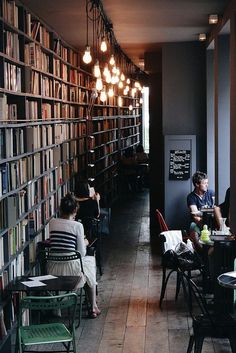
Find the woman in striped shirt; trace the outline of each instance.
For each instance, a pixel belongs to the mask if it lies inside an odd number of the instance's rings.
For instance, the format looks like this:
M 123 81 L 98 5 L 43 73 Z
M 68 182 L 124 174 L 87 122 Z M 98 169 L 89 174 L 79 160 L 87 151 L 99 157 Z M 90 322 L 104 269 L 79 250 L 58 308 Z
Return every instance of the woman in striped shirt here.
M 88 286 L 88 294 L 91 302 L 92 310 L 91 317 L 96 318 L 100 313 L 96 301 L 96 264 L 94 256 L 86 256 L 86 247 L 88 242 L 84 235 L 84 229 L 82 224 L 74 220 L 78 209 L 78 205 L 76 199 L 71 194 L 67 194 L 61 201 L 60 208 L 60 218 L 55 218 L 51 220 L 49 225 L 50 233 L 50 248 L 54 250 L 67 251 L 76 250 L 80 252 L 84 271 L 85 280 Z M 55 275 L 72 275 L 76 276 L 81 273 L 80 263 L 78 259 L 65 262 L 48 262 L 48 273 Z

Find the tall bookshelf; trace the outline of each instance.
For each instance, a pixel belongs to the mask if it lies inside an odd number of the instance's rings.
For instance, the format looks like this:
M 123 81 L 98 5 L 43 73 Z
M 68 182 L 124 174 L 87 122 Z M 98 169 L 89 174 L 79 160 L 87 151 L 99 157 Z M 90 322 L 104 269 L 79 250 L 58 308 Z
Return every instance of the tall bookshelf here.
M 37 243 L 49 237 L 48 226 L 50 219 L 56 215 L 60 201 L 69 189 L 73 191 L 77 173 L 86 174 L 90 180 L 94 182 L 97 190 L 101 193 L 105 205 L 110 205 L 117 194 L 117 168 L 120 155 L 125 148 L 140 143 L 141 125 L 140 107 L 136 107 L 136 98 L 123 96 L 123 107 L 118 107 L 118 92 L 104 104 L 97 97 L 92 108 L 90 105 L 91 95 L 94 79 L 91 74 L 81 69 L 78 52 L 68 44 L 42 21 L 19 2 L 4 0 L 0 0 L 0 325 L 0 352 L 10 352 L 11 337 L 15 321 L 15 312 L 4 290 L 8 282 L 15 277 L 35 271 L 36 250 Z M 129 110 L 131 102 L 135 108 Z

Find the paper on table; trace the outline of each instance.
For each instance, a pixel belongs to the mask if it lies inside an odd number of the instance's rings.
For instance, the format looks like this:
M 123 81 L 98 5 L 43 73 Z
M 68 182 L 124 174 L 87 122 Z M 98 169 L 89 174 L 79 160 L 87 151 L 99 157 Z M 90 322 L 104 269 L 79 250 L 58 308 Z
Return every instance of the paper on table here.
M 51 275 L 45 275 L 41 276 L 30 277 L 28 278 L 34 281 L 48 280 L 58 278 L 58 277 Z
M 225 275 L 236 278 L 236 271 L 232 271 L 234 272 L 229 272 L 223 274 Z
M 23 284 L 28 287 L 33 287 L 46 286 L 46 284 L 39 281 L 28 281 L 24 282 L 20 282 Z

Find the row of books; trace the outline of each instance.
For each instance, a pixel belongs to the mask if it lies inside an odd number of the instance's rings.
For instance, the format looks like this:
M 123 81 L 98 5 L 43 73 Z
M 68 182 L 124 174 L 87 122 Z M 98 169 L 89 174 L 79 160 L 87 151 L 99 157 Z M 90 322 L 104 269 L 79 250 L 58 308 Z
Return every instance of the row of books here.
M 129 137 L 125 139 L 121 140 L 121 146 L 122 150 L 124 148 L 130 147 L 132 146 L 140 143 L 140 138 L 139 136 L 135 136 L 133 137 Z
M 19 61 L 20 59 L 19 42 L 19 38 L 17 33 L 6 31 L 8 30 L 4 30 L 4 50 L 6 54 L 7 55 Z
M 17 28 L 19 27 L 19 20 L 18 16 L 19 16 L 18 10 L 18 6 L 16 5 L 15 1 L 10 1 L 4 0 L 2 1 L 3 11 L 3 18 L 13 26 Z
M 30 181 L 32 179 L 38 177 L 50 169 L 53 168 L 60 167 L 61 161 L 65 161 L 71 158 L 76 158 L 78 154 L 78 148 L 80 154 L 85 153 L 86 149 L 86 139 L 82 139 L 78 141 L 76 139 L 66 143 L 64 143 L 54 147 L 14 161 L 10 161 L 6 163 L 0 164 L 0 197 L 5 194 L 18 188 L 25 183 Z
M 22 71 L 20 67 L 9 63 L 10 62 L 4 62 L 4 85 L 5 89 L 17 92 L 21 92 L 22 90 L 21 79 Z
M 94 135 L 95 141 L 95 145 L 98 146 L 102 144 L 104 144 L 108 142 L 116 140 L 118 138 L 118 134 L 117 130 L 110 130 L 100 134 L 98 134 Z
M 32 42 L 24 45 L 24 62 L 28 65 L 32 66 L 45 72 L 50 72 L 50 64 L 49 55 L 43 52 L 42 51 L 40 46 Z
M 137 126 L 132 126 L 134 127 L 129 127 L 125 129 L 122 129 L 120 132 L 120 134 L 122 138 L 129 137 L 130 135 L 134 135 L 138 133 L 139 133 L 139 127 Z

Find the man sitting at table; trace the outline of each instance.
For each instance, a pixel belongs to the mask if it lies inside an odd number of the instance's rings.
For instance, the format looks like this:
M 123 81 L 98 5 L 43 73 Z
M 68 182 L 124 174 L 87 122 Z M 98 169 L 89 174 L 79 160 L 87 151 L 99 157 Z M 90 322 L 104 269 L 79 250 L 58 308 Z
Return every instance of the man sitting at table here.
M 198 171 L 192 176 L 192 181 L 194 186 L 194 190 L 187 196 L 187 204 L 191 213 L 191 217 L 192 221 L 190 227 L 190 232 L 194 231 L 200 235 L 203 225 L 207 223 L 207 219 L 204 219 L 202 209 L 213 208 L 214 217 L 216 228 L 219 228 L 220 224 L 221 213 L 219 207 L 215 206 L 214 199 L 215 201 L 215 196 L 214 191 L 208 189 L 208 177 L 206 173 Z

